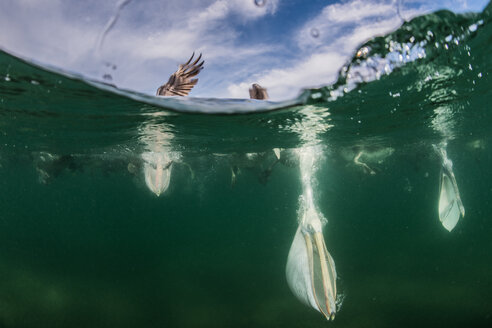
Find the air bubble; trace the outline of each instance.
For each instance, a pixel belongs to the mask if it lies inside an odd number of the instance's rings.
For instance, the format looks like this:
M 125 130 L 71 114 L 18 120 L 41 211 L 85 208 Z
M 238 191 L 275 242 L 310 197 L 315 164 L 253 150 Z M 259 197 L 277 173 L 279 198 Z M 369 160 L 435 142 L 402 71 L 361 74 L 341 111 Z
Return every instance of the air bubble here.
M 320 34 L 319 30 L 316 28 L 312 28 L 310 31 L 311 36 L 315 38 L 318 38 Z
M 266 4 L 266 0 L 254 0 L 255 5 L 258 7 L 264 7 Z

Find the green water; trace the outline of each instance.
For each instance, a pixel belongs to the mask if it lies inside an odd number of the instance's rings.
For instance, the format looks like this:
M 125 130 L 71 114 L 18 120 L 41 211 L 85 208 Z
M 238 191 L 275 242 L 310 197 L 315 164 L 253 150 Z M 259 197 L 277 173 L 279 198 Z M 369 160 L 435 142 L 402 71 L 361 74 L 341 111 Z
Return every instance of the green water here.
M 238 101 L 202 100 L 181 105 L 97 85 L 25 62 L 4 52 L 0 52 L 0 327 L 461 327 L 489 327 L 492 321 L 491 206 L 492 176 L 489 172 L 492 161 L 490 124 L 492 31 L 489 5 L 483 14 L 460 16 L 445 12 L 417 18 L 390 35 L 369 41 L 369 58 L 355 58 L 347 67 L 348 73 L 372 58 L 388 58 L 390 42 L 405 44 L 413 36 L 413 45 L 426 39 L 424 58 L 394 65 L 390 74 L 357 82 L 342 72 L 336 84 L 309 92 L 281 110 L 243 115 L 210 115 L 183 113 L 176 110 L 196 111 L 204 101 L 220 112 L 233 113 L 232 105 L 262 111 L 261 105 Z M 298 301 L 290 291 L 285 278 L 286 260 L 297 226 L 301 182 L 295 160 L 277 163 L 266 180 L 265 173 L 274 161 L 273 148 L 284 148 L 283 156 L 307 144 L 320 146 L 315 188 L 317 205 L 328 221 L 324 231 L 327 247 L 336 262 L 341 304 L 335 320 L 328 323 L 321 314 Z M 441 161 L 431 147 L 445 141 L 467 214 L 450 233 L 440 224 L 437 210 Z M 176 155 L 169 187 L 159 198 L 150 191 L 144 181 L 141 155 L 156 145 Z M 360 157 L 376 174 L 354 163 L 354 157 L 360 150 L 366 154 L 391 149 L 392 153 L 375 159 Z M 257 161 L 243 160 L 246 152 L 263 154 Z M 236 182 L 231 183 L 231 167 L 237 171 Z M 459 39 L 458 44 L 445 40 L 450 35 Z M 435 35 L 428 40 L 427 30 L 433 29 Z

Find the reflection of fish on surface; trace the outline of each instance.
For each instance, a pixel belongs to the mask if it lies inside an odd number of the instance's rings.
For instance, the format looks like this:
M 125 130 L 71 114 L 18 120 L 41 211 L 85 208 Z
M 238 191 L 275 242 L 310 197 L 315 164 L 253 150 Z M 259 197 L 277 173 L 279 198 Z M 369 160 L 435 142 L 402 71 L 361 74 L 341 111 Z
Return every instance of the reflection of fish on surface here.
M 353 163 L 358 166 L 362 167 L 363 171 L 367 174 L 374 175 L 376 174 L 376 170 L 370 167 L 377 164 L 381 164 L 389 157 L 394 153 L 394 148 L 390 147 L 357 145 L 357 146 L 343 148 L 340 152 L 341 156 L 346 160 Z

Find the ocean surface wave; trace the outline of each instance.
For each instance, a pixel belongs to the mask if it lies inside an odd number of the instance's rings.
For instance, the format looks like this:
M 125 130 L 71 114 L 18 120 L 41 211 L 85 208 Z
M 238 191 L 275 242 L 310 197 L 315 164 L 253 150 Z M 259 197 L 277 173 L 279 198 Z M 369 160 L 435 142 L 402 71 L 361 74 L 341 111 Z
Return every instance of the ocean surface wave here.
M 430 143 L 443 139 L 487 137 L 489 133 L 490 114 L 485 108 L 490 95 L 491 60 L 489 54 L 491 47 L 490 4 L 481 14 L 455 14 L 446 10 L 419 17 L 405 23 L 395 32 L 369 40 L 354 52 L 353 58 L 340 69 L 339 78 L 335 83 L 316 89 L 305 90 L 289 101 L 275 102 L 244 99 L 222 99 L 159 97 L 119 89 L 109 84 L 85 79 L 81 76 L 19 58 L 5 51 L 0 51 L 0 114 L 3 118 L 0 128 L 4 140 L 3 147 L 46 149 L 56 146 L 60 151 L 83 152 L 119 147 L 134 149 L 141 147 L 141 126 L 158 125 L 161 132 L 171 136 L 175 147 L 191 151 L 227 151 L 241 149 L 282 147 L 293 148 L 306 141 L 299 131 L 312 131 L 313 138 L 309 142 L 327 141 L 332 144 L 357 144 L 361 140 L 388 143 L 402 142 L 413 143 L 428 139 Z

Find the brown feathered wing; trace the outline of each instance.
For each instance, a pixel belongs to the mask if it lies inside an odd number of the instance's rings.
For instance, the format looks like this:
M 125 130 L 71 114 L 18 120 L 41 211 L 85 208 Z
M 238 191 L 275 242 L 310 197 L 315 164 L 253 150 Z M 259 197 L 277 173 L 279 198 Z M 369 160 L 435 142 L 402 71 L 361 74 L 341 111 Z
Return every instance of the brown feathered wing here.
M 184 96 L 188 95 L 191 90 L 196 84 L 199 80 L 197 78 L 191 79 L 200 73 L 199 72 L 203 69 L 204 60 L 200 61 L 202 54 L 200 54 L 198 58 L 192 62 L 193 58 L 195 54 L 193 53 L 189 60 L 185 64 L 181 64 L 176 72 L 171 75 L 167 83 L 159 87 L 157 91 L 156 95 L 161 96 Z

